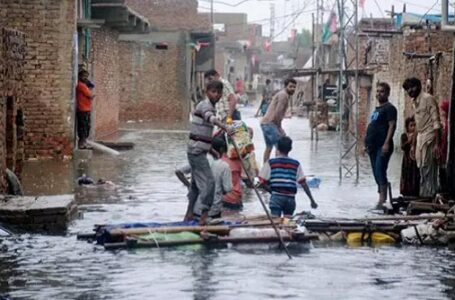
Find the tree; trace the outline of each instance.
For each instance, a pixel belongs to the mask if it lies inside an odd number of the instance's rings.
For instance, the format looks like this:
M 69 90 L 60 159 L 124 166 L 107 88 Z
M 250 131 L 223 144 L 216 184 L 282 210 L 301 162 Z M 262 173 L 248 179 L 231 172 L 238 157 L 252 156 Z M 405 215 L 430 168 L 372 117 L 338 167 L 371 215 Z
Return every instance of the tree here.
M 296 39 L 298 47 L 303 48 L 311 48 L 312 46 L 312 32 L 306 29 L 302 29 L 301 33 L 298 33 Z

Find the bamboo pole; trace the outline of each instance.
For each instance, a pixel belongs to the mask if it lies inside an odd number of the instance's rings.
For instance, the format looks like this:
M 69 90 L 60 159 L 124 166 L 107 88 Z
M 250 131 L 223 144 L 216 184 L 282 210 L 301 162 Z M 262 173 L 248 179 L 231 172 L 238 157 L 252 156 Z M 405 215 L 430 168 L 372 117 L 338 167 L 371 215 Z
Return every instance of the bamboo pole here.
M 176 233 L 186 231 L 194 232 L 198 233 L 202 230 L 205 230 L 206 227 L 194 226 L 180 226 L 178 227 L 151 227 L 133 228 L 123 229 L 119 228 L 111 231 L 111 235 L 115 236 L 122 235 L 132 235 L 145 234 L 153 232 L 170 233 Z M 247 223 L 234 224 L 230 225 L 211 225 L 208 230 L 209 232 L 218 233 L 228 233 L 230 229 L 237 228 L 246 228 L 253 227 L 262 228 L 271 226 L 270 221 L 266 220 L 261 221 L 251 221 Z M 96 238 L 96 233 L 77 233 L 77 239 L 83 240 L 92 239 Z M 297 225 L 285 225 L 281 224 L 281 219 L 275 218 L 273 222 L 282 229 L 295 229 Z M 95 227 L 96 231 L 107 225 L 100 225 Z M 133 231 L 130 229 L 139 229 Z M 156 230 L 161 228 L 161 231 Z
M 449 218 L 455 218 L 455 214 L 422 214 L 420 215 L 412 215 L 386 216 L 374 217 L 352 218 L 335 218 L 315 219 L 316 221 L 329 222 L 339 222 L 337 223 L 344 222 L 355 221 L 359 222 L 378 221 L 397 221 L 420 220 L 429 220 Z M 305 222 L 313 222 L 313 220 L 309 220 Z
M 398 221 L 403 220 L 401 221 L 414 220 L 431 220 L 449 218 L 455 218 L 455 214 L 450 214 L 444 215 L 440 214 L 438 215 L 427 215 L 421 214 L 423 215 L 418 215 L 412 216 L 414 215 L 406 216 L 394 216 L 374 217 L 357 219 L 357 220 L 362 221 L 367 221 L 388 220 L 394 220 Z
M 228 235 L 230 230 L 229 226 L 224 225 L 218 226 L 185 226 L 163 227 L 140 228 L 114 229 L 110 231 L 111 236 L 134 235 L 138 235 L 152 233 L 174 233 L 187 232 L 200 233 L 201 231 L 205 231 L 222 235 Z
M 272 226 L 278 238 L 280 244 L 284 249 L 289 259 L 293 259 L 289 252 L 278 229 L 265 205 L 265 204 L 261 196 L 256 187 L 252 178 L 246 167 L 240 151 L 237 144 L 234 139 L 230 136 L 229 137 L 237 153 L 242 166 L 247 176 L 249 181 L 252 185 L 255 192 Z
M 402 230 L 407 228 L 411 226 L 409 225 L 386 226 L 377 226 L 369 227 L 366 225 L 364 226 L 330 226 L 325 228 L 321 227 L 317 228 L 309 228 L 307 229 L 311 232 L 338 232 L 342 231 L 347 232 L 362 232 L 367 230 L 364 229 L 368 228 L 369 230 L 367 231 L 371 232 L 379 231 L 380 232 L 394 232 L 398 233 Z
M 144 241 L 133 238 L 129 238 L 126 242 L 116 243 L 106 243 L 104 248 L 109 250 L 131 248 L 156 248 L 178 246 L 199 244 L 208 245 L 222 245 L 230 243 L 234 244 L 271 243 L 278 242 L 282 240 L 288 242 L 294 242 L 305 243 L 318 237 L 313 234 L 308 235 L 297 235 L 296 238 L 290 235 L 281 236 L 281 239 L 277 236 L 259 237 L 219 237 L 206 239 L 202 238 L 197 238 L 184 240 L 168 241 Z

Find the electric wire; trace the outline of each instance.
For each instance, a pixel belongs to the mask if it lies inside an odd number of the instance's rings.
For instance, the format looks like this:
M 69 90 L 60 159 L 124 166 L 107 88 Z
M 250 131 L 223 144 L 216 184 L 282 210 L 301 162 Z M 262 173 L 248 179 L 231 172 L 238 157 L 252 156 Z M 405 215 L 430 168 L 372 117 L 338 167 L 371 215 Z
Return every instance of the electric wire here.
M 439 0 L 436 0 L 432 7 L 427 10 L 429 11 L 424 12 L 426 13 L 422 15 L 419 21 L 419 24 L 423 21 L 425 17 L 439 2 Z

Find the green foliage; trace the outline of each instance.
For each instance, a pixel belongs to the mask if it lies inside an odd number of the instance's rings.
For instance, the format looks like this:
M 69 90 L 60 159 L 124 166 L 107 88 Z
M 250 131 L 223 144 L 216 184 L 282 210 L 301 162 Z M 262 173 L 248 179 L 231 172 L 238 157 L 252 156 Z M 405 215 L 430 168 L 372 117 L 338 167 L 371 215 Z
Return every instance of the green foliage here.
M 298 33 L 296 38 L 297 44 L 299 47 L 304 48 L 311 48 L 312 46 L 312 32 L 306 29 L 302 29 L 301 33 Z

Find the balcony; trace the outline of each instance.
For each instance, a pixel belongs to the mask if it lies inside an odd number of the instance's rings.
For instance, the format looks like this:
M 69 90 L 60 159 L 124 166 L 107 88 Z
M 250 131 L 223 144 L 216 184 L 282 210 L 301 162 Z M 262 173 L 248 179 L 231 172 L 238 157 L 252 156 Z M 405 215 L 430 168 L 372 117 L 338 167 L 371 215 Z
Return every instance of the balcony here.
M 147 19 L 126 5 L 125 0 L 91 0 L 91 17 L 94 19 L 100 19 L 105 21 L 104 25 L 112 28 L 124 34 L 131 33 L 146 33 L 150 31 L 150 25 Z

